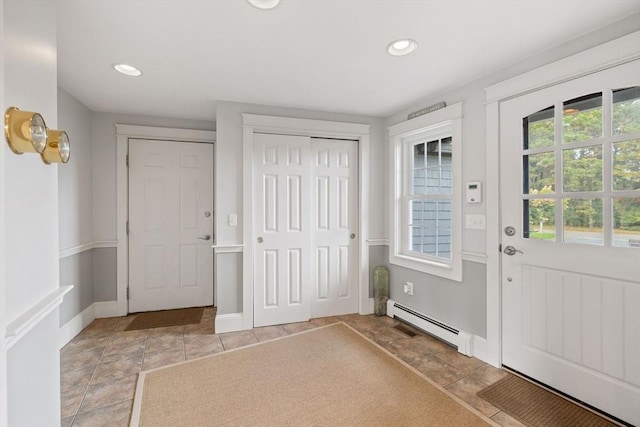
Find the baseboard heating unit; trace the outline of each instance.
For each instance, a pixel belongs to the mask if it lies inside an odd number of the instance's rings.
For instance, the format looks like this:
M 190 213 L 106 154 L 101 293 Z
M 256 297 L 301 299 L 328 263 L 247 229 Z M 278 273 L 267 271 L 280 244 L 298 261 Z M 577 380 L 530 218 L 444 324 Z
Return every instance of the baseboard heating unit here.
M 427 316 L 407 306 L 401 304 L 393 300 L 389 299 L 387 302 L 387 315 L 393 318 L 397 318 L 414 326 L 432 335 L 457 347 L 458 352 L 468 356 L 473 356 L 473 336 L 466 332 L 454 328 L 442 322 Z

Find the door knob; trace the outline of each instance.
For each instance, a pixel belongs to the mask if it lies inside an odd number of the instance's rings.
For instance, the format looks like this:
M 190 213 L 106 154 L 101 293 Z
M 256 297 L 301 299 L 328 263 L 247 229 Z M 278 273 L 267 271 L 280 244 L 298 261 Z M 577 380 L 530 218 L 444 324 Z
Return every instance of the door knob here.
M 211 235 L 207 234 L 201 237 L 198 237 L 198 239 L 207 241 L 211 239 Z
M 262 243 L 263 241 L 263 237 L 258 237 L 257 240 L 258 243 Z
M 503 252 L 507 255 L 512 256 L 516 254 L 517 253 L 523 254 L 525 253 L 521 251 L 512 246 L 506 246 L 503 250 Z
M 352 240 L 356 238 L 356 234 L 355 233 L 351 233 L 350 235 L 350 239 L 352 239 Z

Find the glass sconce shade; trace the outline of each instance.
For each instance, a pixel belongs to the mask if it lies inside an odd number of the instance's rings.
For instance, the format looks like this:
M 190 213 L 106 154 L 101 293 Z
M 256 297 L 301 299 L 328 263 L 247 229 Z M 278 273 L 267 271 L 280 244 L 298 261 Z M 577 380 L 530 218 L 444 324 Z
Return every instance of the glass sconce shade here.
M 57 130 L 49 130 L 48 132 L 47 144 L 45 149 L 41 154 L 42 159 L 46 164 L 57 163 L 68 163 L 70 156 L 70 142 L 67 134 L 65 131 Z

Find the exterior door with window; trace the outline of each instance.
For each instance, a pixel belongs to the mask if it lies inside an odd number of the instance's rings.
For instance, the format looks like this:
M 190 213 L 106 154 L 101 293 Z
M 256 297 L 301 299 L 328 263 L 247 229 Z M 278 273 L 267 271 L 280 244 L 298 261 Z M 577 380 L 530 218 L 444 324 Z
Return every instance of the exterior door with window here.
M 500 106 L 500 147 L 502 239 L 502 298 L 503 364 L 632 424 L 640 424 L 640 63 L 636 61 L 503 102 Z

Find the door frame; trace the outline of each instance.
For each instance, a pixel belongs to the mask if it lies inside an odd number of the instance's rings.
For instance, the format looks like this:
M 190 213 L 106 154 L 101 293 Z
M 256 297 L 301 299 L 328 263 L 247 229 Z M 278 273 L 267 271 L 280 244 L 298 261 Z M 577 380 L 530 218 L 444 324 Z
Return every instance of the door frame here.
M 357 233 L 358 251 L 359 282 L 358 291 L 358 309 L 360 314 L 373 314 L 373 300 L 369 294 L 369 159 L 370 125 L 364 124 L 260 115 L 243 113 L 243 208 L 242 212 L 243 238 L 242 287 L 243 291 L 242 304 L 242 329 L 247 330 L 253 329 L 254 287 L 254 272 L 253 263 L 255 234 L 253 221 L 254 199 L 253 185 L 254 175 L 253 166 L 254 150 L 253 133 L 265 133 L 299 135 L 323 138 L 334 138 L 356 140 L 358 144 L 358 160 L 359 164 L 358 177 L 358 229 Z
M 486 209 L 487 223 L 486 242 L 487 264 L 487 332 L 486 347 L 482 353 L 475 356 L 499 368 L 502 361 L 502 323 L 501 308 L 502 300 L 501 265 L 499 247 L 502 241 L 500 208 L 501 195 L 499 190 L 500 178 L 500 169 L 495 167 L 495 160 L 500 158 L 500 110 L 502 102 L 529 93 L 629 62 L 640 58 L 640 53 L 637 47 L 640 43 L 640 30 L 525 73 L 485 88 L 486 122 Z
M 119 124 L 116 124 L 116 133 L 117 151 L 116 166 L 117 170 L 116 177 L 117 211 L 116 215 L 117 251 L 117 293 L 116 306 L 110 316 L 124 316 L 128 314 L 128 302 L 127 293 L 129 278 L 129 259 L 127 225 L 129 209 L 128 198 L 129 178 L 127 160 L 129 148 L 129 139 L 145 139 L 187 142 L 197 142 L 214 144 L 214 160 L 215 158 L 215 148 L 216 132 L 212 131 Z M 216 295 L 215 270 L 214 273 L 214 304 L 217 300 Z M 214 199 L 214 216 L 215 214 L 215 196 Z M 214 222 L 214 236 L 216 231 Z

